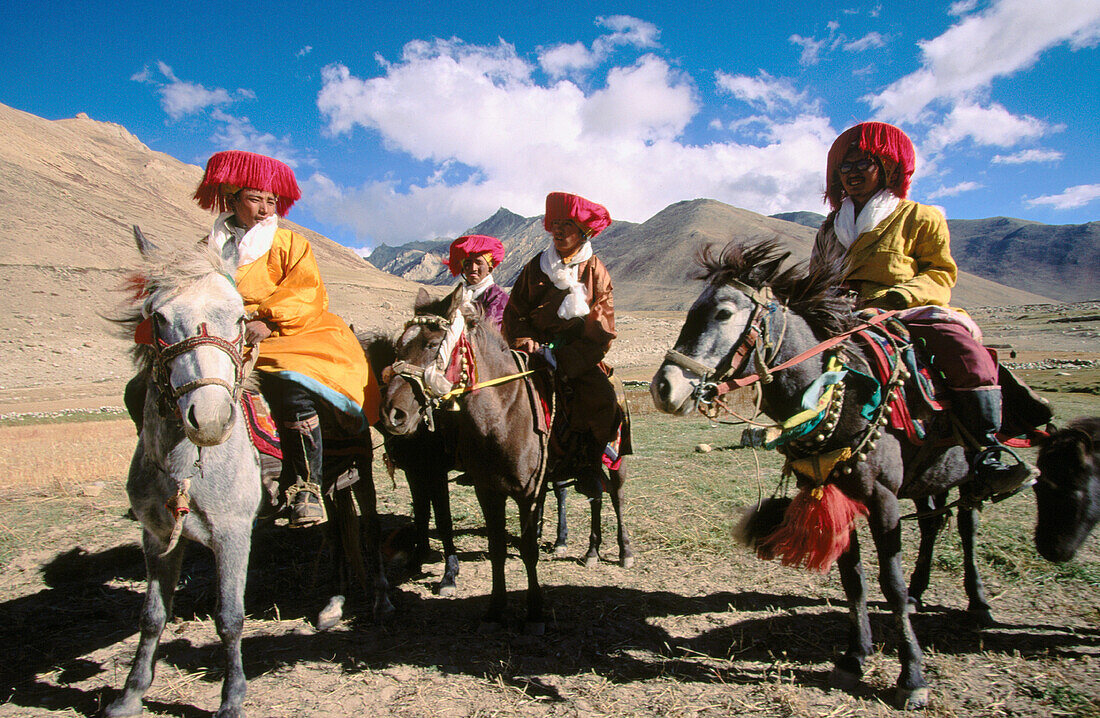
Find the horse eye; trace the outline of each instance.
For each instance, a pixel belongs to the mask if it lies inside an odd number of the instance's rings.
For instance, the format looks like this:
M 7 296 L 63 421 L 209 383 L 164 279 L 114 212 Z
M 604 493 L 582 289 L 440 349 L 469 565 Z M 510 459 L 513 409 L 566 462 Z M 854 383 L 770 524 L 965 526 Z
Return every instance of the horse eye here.
M 715 315 L 715 320 L 722 322 L 729 320 L 733 315 L 731 311 L 727 309 L 720 309 Z

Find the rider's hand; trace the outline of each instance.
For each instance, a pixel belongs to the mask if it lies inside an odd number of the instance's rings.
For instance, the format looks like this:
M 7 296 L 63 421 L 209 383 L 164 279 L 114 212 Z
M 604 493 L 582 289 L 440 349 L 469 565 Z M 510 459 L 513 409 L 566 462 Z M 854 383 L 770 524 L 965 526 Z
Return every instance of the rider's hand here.
M 514 344 L 514 349 L 531 354 L 537 353 L 541 345 L 533 339 L 526 337 L 517 340 Z
M 263 320 L 259 319 L 255 319 L 245 323 L 245 341 L 246 345 L 255 345 L 267 338 L 273 333 L 273 327 Z

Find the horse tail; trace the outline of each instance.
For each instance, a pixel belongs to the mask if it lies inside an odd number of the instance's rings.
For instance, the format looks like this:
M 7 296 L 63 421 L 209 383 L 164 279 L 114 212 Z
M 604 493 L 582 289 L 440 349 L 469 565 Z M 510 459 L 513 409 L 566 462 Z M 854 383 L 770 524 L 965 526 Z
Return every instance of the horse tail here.
M 819 490 L 807 483 L 785 509 L 782 522 L 776 530 L 756 544 L 758 557 L 767 560 L 779 557 L 785 566 L 802 566 L 814 572 L 826 573 L 838 557 L 848 550 L 852 530 L 858 517 L 868 515 L 868 509 L 862 503 L 852 500 L 833 484 L 827 484 Z
M 738 525 L 734 528 L 733 535 L 737 542 L 755 551 L 759 543 L 775 532 L 783 521 L 784 515 L 791 502 L 790 498 L 769 498 L 753 506 L 746 508 Z

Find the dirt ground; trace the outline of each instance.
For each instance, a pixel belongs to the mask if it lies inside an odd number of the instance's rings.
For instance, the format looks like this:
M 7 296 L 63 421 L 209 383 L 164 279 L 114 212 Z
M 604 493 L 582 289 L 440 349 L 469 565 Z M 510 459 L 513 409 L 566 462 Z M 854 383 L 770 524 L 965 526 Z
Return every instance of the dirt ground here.
M 251 560 L 243 650 L 249 687 L 246 709 L 251 716 L 732 716 L 900 716 L 890 699 L 899 668 L 891 617 L 876 586 L 873 550 L 865 550 L 876 644 L 863 682 L 851 693 L 829 689 L 828 672 L 846 633 L 846 606 L 835 572 L 822 577 L 760 561 L 733 546 L 729 535 L 738 507 L 769 491 L 779 466 L 774 454 L 732 448 L 741 429 L 655 414 L 641 389 L 633 393 L 638 439 L 628 494 L 638 565 L 628 570 L 618 566 L 610 506 L 604 511 L 605 560 L 592 569 L 582 565 L 588 516 L 583 500 L 570 502 L 571 546 L 566 560 L 545 552 L 538 568 L 551 615 L 545 637 L 526 636 L 520 629 L 524 575 L 514 546 L 507 567 L 514 623 L 500 633 L 480 634 L 477 620 L 487 605 L 490 578 L 481 519 L 470 488 L 454 487 L 452 496 L 462 570 L 457 598 L 440 598 L 433 589 L 443 569 L 437 553 L 423 574 L 409 576 L 398 561 L 388 567 L 396 613 L 383 621 L 374 620 L 358 587 L 348 594 L 348 618 L 327 634 L 312 629 L 315 616 L 333 590 L 322 532 L 258 526 Z M 0 427 L 0 716 L 92 716 L 117 694 L 132 659 L 144 586 L 144 566 L 122 483 L 135 435 L 126 420 L 28 424 L 10 419 Z M 980 629 L 965 611 L 960 552 L 953 529 L 941 537 L 925 612 L 914 617 L 933 694 L 925 716 L 1100 716 L 1100 552 L 1093 537 L 1074 563 L 1056 566 L 1040 561 L 1031 544 L 1035 500 L 1024 494 L 984 512 L 980 563 L 998 624 Z M 218 706 L 222 664 L 214 624 L 214 580 L 209 552 L 194 546 L 186 558 L 173 621 L 164 634 L 155 682 L 146 698 L 146 715 L 193 717 L 208 714 Z M 1050 324 L 1049 315 L 1032 311 L 992 312 L 982 319 L 989 343 L 1001 343 L 1022 364 L 1100 358 L 1094 322 Z M 0 408 L 8 416 L 120 405 L 109 382 L 12 388 Z M 628 378 L 647 378 L 676 334 L 678 318 L 653 314 L 624 321 L 619 363 Z M 391 483 L 376 456 L 375 468 L 385 531 L 408 524 L 410 498 L 401 476 Z M 1100 413 L 1100 398 L 1095 394 L 1050 394 L 1061 418 Z M 1079 370 L 1058 363 L 1037 371 L 1052 382 L 1078 380 Z M 906 523 L 906 567 L 912 566 L 915 529 Z M 709 454 L 694 452 L 704 441 L 717 448 Z

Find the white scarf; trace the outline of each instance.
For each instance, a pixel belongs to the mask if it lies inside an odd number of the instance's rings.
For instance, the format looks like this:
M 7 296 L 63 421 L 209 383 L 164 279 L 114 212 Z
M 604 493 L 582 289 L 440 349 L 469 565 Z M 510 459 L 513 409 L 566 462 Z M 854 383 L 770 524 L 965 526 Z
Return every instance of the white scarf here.
M 238 244 L 238 267 L 242 267 L 256 260 L 268 252 L 272 246 L 274 235 L 278 228 L 278 216 L 273 214 L 248 230 L 240 240 Z M 221 253 L 224 244 L 228 241 L 237 241 L 231 226 L 227 224 L 230 218 L 235 215 L 231 212 L 226 212 L 219 215 L 209 236 L 208 241 Z
M 495 283 L 491 273 L 489 273 L 484 278 L 474 285 L 470 285 L 464 277 L 461 281 L 459 286 L 463 288 L 463 303 L 471 303 L 482 295 L 489 287 Z
M 875 228 L 895 210 L 901 200 L 888 189 L 882 189 L 870 199 L 859 214 L 858 219 L 855 215 L 854 205 L 851 199 L 847 197 L 843 200 L 841 207 L 834 221 L 834 229 L 837 239 L 846 249 L 850 247 L 860 235 Z
M 586 240 L 567 266 L 562 260 L 553 244 L 540 254 L 540 268 L 550 279 L 556 288 L 569 291 L 557 310 L 557 317 L 564 319 L 587 316 L 590 310 L 584 285 L 579 282 L 579 265 L 593 256 L 593 252 L 590 242 Z

